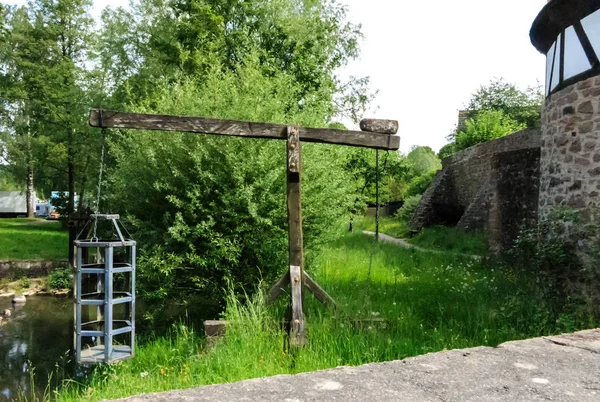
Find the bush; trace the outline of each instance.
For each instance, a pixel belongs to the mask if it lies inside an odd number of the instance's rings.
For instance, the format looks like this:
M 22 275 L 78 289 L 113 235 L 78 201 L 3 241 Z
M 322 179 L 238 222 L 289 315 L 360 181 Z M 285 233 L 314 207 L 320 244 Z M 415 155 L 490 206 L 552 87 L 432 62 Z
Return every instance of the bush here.
M 422 195 L 432 183 L 434 178 L 437 171 L 433 170 L 416 177 L 412 179 L 405 193 L 405 197 L 412 197 L 418 195 Z
M 465 124 L 465 130 L 457 133 L 456 138 L 456 150 L 462 150 L 516 132 L 525 128 L 525 124 L 520 124 L 499 110 L 485 110 L 478 113 L 476 117 L 467 120 Z
M 137 277 L 139 294 L 147 304 L 149 323 L 167 323 L 186 313 L 198 319 L 214 318 L 223 310 L 226 280 L 232 280 L 238 290 L 250 288 L 261 280 L 268 282 L 279 276 L 287 265 L 288 251 L 286 197 L 285 144 L 279 141 L 253 140 L 212 136 L 132 132 L 112 137 L 111 154 L 115 163 L 111 178 L 112 210 L 126 216 L 141 246 Z M 211 116 L 251 121 L 294 122 L 304 126 L 325 126 L 326 122 L 319 115 L 319 105 L 308 104 L 289 106 L 290 93 L 300 90 L 285 76 L 265 77 L 250 65 L 241 67 L 236 73 L 218 73 L 201 86 L 191 81 L 175 85 L 158 86 L 156 90 L 161 96 L 156 105 L 139 111 L 159 110 L 169 114 Z M 356 199 L 355 189 L 350 172 L 345 169 L 346 157 L 351 148 L 309 143 L 303 145 L 302 207 L 305 250 L 315 250 L 341 234 L 336 223 L 342 224 Z
M 396 212 L 396 217 L 402 220 L 408 220 L 414 215 L 422 197 L 421 195 L 415 195 L 405 199 L 404 205 Z
M 68 268 L 64 268 L 60 269 L 57 269 L 50 273 L 47 280 L 47 284 L 49 289 L 57 289 L 55 290 L 64 289 L 70 289 L 72 286 L 72 279 L 71 270 Z
M 564 207 L 557 207 L 534 228 L 523 230 L 515 242 L 515 246 L 508 253 L 510 265 L 514 268 L 522 271 L 527 274 L 536 276 L 539 288 L 547 299 L 554 304 L 557 309 L 562 309 L 564 305 L 573 302 L 583 305 L 600 300 L 600 246 L 599 242 L 600 228 L 599 224 L 584 218 L 587 212 Z

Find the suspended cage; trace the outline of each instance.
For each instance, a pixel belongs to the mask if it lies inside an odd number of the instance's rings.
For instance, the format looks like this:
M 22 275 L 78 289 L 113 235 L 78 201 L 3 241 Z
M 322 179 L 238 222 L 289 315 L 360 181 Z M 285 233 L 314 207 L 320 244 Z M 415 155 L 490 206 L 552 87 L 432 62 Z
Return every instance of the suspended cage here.
M 86 239 L 79 239 L 74 242 L 76 250 L 76 270 L 74 300 L 76 361 L 81 364 L 110 363 L 134 357 L 135 335 L 135 290 L 136 244 L 134 240 L 124 238 L 118 223 L 119 215 L 96 214 L 91 216 L 94 225 Z M 111 233 L 110 236 L 95 237 L 98 229 L 98 233 Z

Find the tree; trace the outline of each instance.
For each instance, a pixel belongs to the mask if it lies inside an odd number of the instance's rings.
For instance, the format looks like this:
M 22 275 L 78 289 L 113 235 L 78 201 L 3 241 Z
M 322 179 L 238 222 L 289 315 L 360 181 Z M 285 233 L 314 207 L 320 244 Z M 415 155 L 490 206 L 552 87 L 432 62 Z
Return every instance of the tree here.
M 487 86 L 481 86 L 472 96 L 467 108 L 470 113 L 470 118 L 474 118 L 479 113 L 483 111 L 501 111 L 507 116 L 519 124 L 529 128 L 541 127 L 541 111 L 544 100 L 544 96 L 540 86 L 533 87 L 529 87 L 524 90 L 519 89 L 515 84 L 506 82 L 503 78 L 491 80 Z
M 481 87 L 473 94 L 467 107 L 469 114 L 466 124 L 471 124 L 460 131 L 456 130 L 446 138 L 451 142 L 440 150 L 439 155 L 442 159 L 468 147 L 506 135 L 524 128 L 536 128 L 541 126 L 541 111 L 544 100 L 544 96 L 540 86 L 529 87 L 524 90 L 519 89 L 515 84 L 506 82 L 503 78 L 491 80 L 489 84 Z
M 423 174 L 441 169 L 441 161 L 435 153 L 430 147 L 426 146 L 418 146 L 413 148 L 407 156 L 407 161 L 412 165 L 413 176 L 419 176 Z
M 26 171 L 28 195 L 32 193 L 34 179 L 33 170 L 37 169 L 35 181 L 45 195 L 56 189 L 66 191 L 69 197 L 66 211 L 67 219 L 73 218 L 75 211 L 75 193 L 79 192 L 81 210 L 86 189 L 90 185 L 91 167 L 97 159 L 99 141 L 87 124 L 87 113 L 101 85 L 95 82 L 98 75 L 94 73 L 94 55 L 91 51 L 94 42 L 93 21 L 89 13 L 91 3 L 87 0 L 33 0 L 24 7 L 11 9 L 1 52 L 2 76 L 0 81 L 3 123 L 5 130 L 3 143 L 6 157 L 15 172 Z M 70 241 L 74 240 L 76 228 L 70 228 Z M 73 259 L 73 248 L 69 246 L 69 260 Z
M 250 57 L 258 57 L 260 71 L 268 76 L 284 71 L 297 82 L 300 88 L 295 97 L 287 100 L 289 108 L 298 101 L 301 108 L 307 106 L 307 96 L 320 98 L 327 107 L 328 118 L 332 119 L 337 113 L 357 118 L 356 111 L 365 106 L 373 97 L 368 92 L 368 79 L 362 78 L 343 81 L 337 77 L 338 69 L 358 54 L 357 42 L 360 37 L 359 27 L 346 22 L 346 9 L 334 0 L 251 0 L 242 2 L 218 0 L 142 0 L 132 5 L 132 10 L 106 10 L 103 15 L 104 27 L 101 35 L 103 44 L 101 58 L 105 71 L 111 70 L 109 80 L 114 90 L 113 102 L 125 104 L 152 98 L 158 81 L 167 78 L 175 82 L 184 77 L 192 76 L 200 80 L 210 74 L 215 64 L 226 70 L 234 71 Z
M 316 127 L 333 126 L 341 103 L 350 115 L 369 100 L 364 80 L 359 86 L 344 83 L 336 76 L 338 67 L 356 55 L 357 29 L 344 21 L 345 10 L 332 1 L 271 0 L 242 2 L 209 0 L 171 2 L 143 0 L 133 5 L 131 13 L 122 9 L 105 11 L 100 58 L 110 96 L 102 104 L 142 111 L 285 123 Z M 214 316 L 222 310 L 223 290 L 229 279 L 238 287 L 252 288 L 260 279 L 269 282 L 286 264 L 287 249 L 285 195 L 285 146 L 279 142 L 204 136 L 134 132 L 113 132 L 110 136 L 110 188 L 103 202 L 127 219 L 141 245 L 138 275 L 140 293 L 159 317 L 175 304 L 192 315 L 199 310 L 204 317 Z M 320 245 L 338 235 L 336 223 L 351 210 L 356 194 L 350 174 L 344 167 L 350 148 L 304 143 L 303 205 L 304 237 L 307 250 L 317 250 Z M 340 101 L 335 92 L 344 86 L 349 98 Z M 306 265 L 310 271 L 310 252 Z
M 524 124 L 518 122 L 505 114 L 500 110 L 486 110 L 481 112 L 475 117 L 466 121 L 465 129 L 457 134 L 456 139 L 456 149 L 460 150 L 498 138 L 505 136 L 525 128 Z
M 41 134 L 38 125 L 34 118 L 38 106 L 32 96 L 39 81 L 39 65 L 43 65 L 46 53 L 40 43 L 35 40 L 34 28 L 24 7 L 7 9 L 4 17 L 8 23 L 0 32 L 2 39 L 0 43 L 0 121 L 4 129 L 1 134 L 0 139 L 3 157 L 13 177 L 19 178 L 25 182 L 27 213 L 27 218 L 33 218 L 35 209 L 34 169 L 38 161 L 36 155 L 39 151 L 39 147 Z

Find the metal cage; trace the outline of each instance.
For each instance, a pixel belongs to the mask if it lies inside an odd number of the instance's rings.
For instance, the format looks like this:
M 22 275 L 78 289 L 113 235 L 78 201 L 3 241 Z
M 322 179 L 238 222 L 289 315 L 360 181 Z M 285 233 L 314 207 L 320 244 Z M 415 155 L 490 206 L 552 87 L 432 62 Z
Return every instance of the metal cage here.
M 124 238 L 117 223 L 119 215 L 94 215 L 94 219 L 103 219 L 112 223 L 117 234 L 118 240 L 100 240 L 94 236 L 87 239 L 75 241 L 76 255 L 76 270 L 74 300 L 76 361 L 81 364 L 110 363 L 134 357 L 135 339 L 135 280 L 136 258 L 136 241 Z

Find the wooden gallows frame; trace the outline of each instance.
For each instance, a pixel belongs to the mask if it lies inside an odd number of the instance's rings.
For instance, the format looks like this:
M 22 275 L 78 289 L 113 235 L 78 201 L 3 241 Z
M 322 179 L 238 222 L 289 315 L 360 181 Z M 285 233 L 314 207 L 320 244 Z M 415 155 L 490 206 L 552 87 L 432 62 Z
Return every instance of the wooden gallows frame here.
M 350 131 L 331 129 L 294 127 L 285 125 L 183 116 L 140 114 L 91 109 L 88 123 L 94 127 L 188 132 L 190 133 L 287 140 L 287 193 L 289 256 L 289 269 L 273 286 L 269 294 L 269 299 L 274 300 L 282 294 L 285 287 L 290 283 L 292 315 L 290 323 L 290 345 L 301 346 L 306 343 L 306 330 L 303 311 L 303 288 L 309 289 L 322 304 L 334 304 L 333 300 L 304 270 L 301 199 L 301 142 L 309 142 L 335 144 L 385 150 L 399 150 L 400 138 L 395 135 L 398 129 L 398 121 L 366 119 L 361 122 L 361 131 Z

